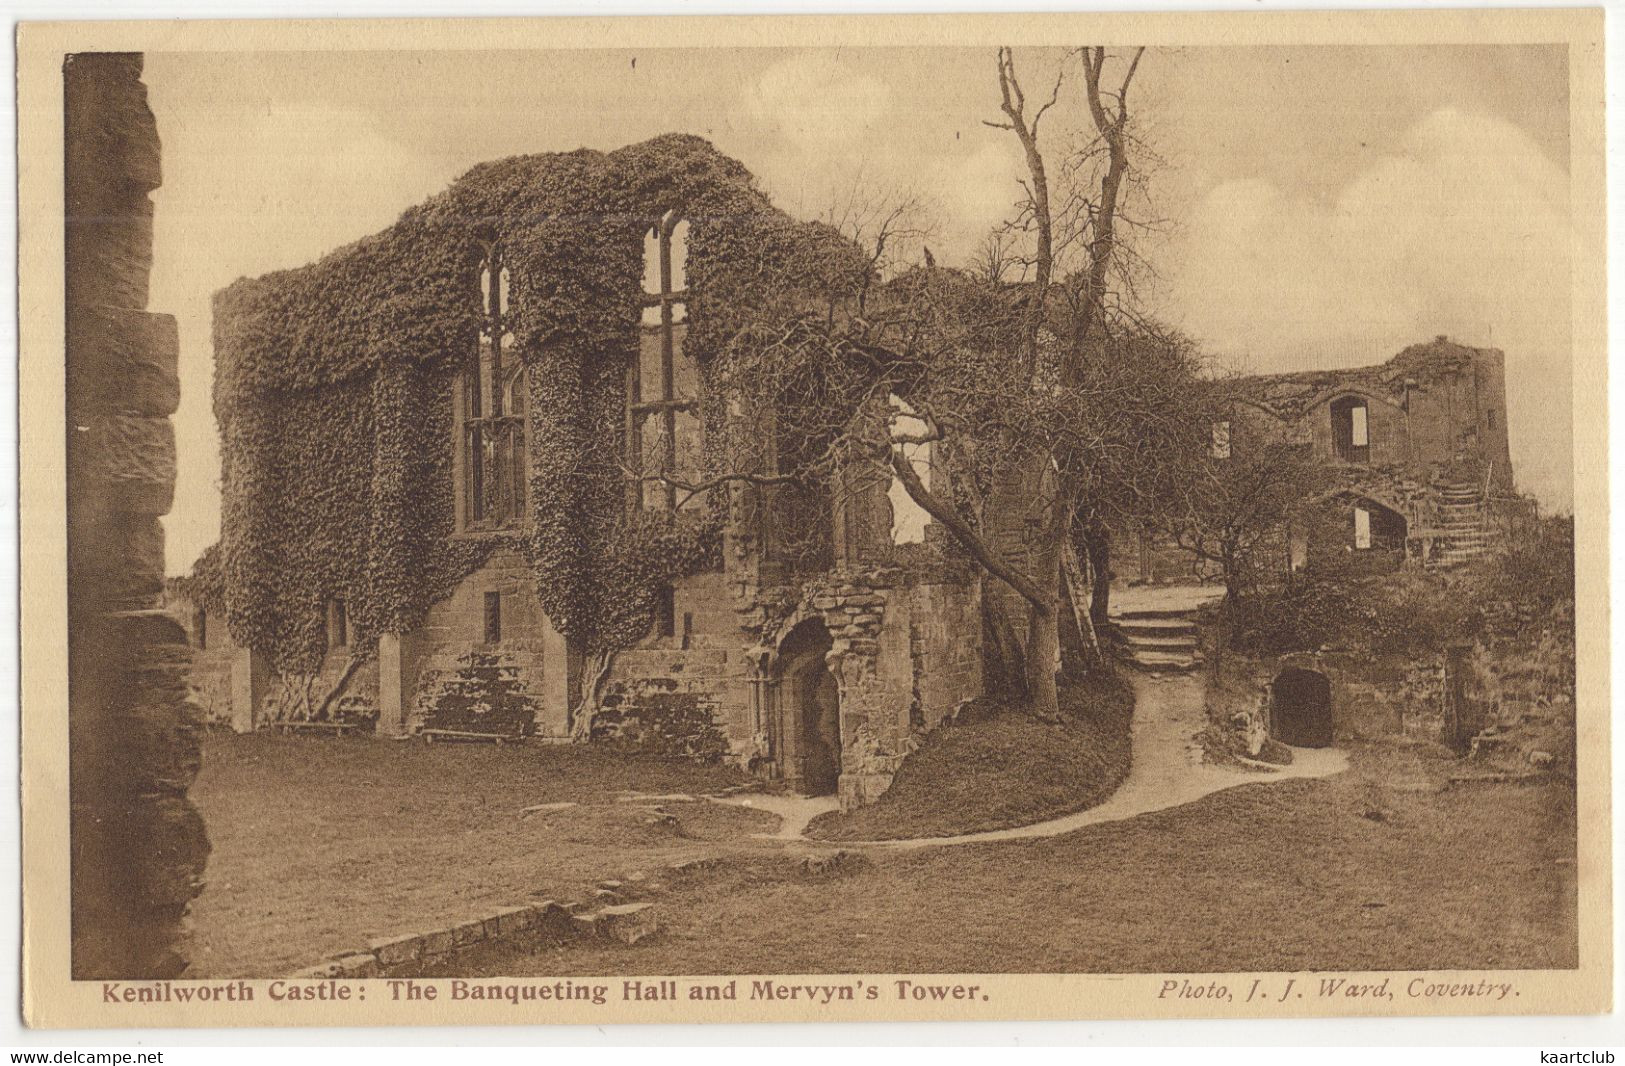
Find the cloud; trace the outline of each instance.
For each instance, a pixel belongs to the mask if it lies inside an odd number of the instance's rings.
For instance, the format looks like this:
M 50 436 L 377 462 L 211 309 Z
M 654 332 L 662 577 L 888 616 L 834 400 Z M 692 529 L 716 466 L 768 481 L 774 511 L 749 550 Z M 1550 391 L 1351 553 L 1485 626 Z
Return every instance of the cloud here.
M 1467 344 L 1499 346 L 1507 355 L 1508 414 L 1516 478 L 1551 508 L 1572 505 L 1571 418 L 1570 247 L 1567 174 L 1515 125 L 1445 107 L 1418 121 L 1392 150 L 1363 169 L 1329 197 L 1311 197 L 1258 180 L 1223 181 L 1199 199 L 1169 253 L 1163 312 L 1220 354 L 1253 371 L 1364 365 L 1384 360 L 1406 345 L 1446 333 Z
M 892 93 L 887 83 L 844 62 L 837 51 L 819 50 L 797 53 L 769 67 L 748 90 L 744 101 L 745 113 L 757 124 L 775 129 L 779 135 L 808 151 L 824 151 L 870 139 L 890 110 Z
M 455 174 L 445 162 L 413 152 L 380 132 L 374 115 L 345 106 L 221 104 L 194 94 L 164 92 L 166 67 L 160 60 L 147 73 L 164 148 L 164 183 L 155 194 L 154 266 L 150 302 L 152 310 L 176 315 L 179 328 L 182 398 L 175 420 L 178 448 L 177 499 L 185 502 L 164 519 L 169 570 L 181 573 L 219 535 L 219 444 L 211 405 L 212 357 L 212 294 L 236 279 L 311 262 L 336 247 L 389 225 L 408 206 L 447 184 Z

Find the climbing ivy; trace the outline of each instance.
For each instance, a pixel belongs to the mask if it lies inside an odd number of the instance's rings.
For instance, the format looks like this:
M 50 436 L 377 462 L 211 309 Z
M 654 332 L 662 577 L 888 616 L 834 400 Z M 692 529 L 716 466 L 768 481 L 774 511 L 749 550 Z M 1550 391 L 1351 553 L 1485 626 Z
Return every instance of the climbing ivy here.
M 727 494 L 712 493 L 705 507 L 676 514 L 632 513 L 618 451 L 625 435 L 625 375 L 638 350 L 644 235 L 653 221 L 674 209 L 690 220 L 688 349 L 702 366 L 775 319 L 835 312 L 867 282 L 867 261 L 829 227 L 796 222 L 770 206 L 747 170 L 697 137 L 668 135 L 618 151 L 523 156 L 482 164 L 381 233 L 354 243 L 309 266 L 238 281 L 214 298 L 215 409 L 222 436 L 223 540 L 200 563 L 195 583 L 220 599 L 235 642 L 268 651 L 279 672 L 312 672 L 325 653 L 324 606 L 332 597 L 346 600 L 353 648 L 363 655 L 381 631 L 407 631 L 499 546 L 521 547 L 529 559 L 539 601 L 556 627 L 584 647 L 620 647 L 646 632 L 656 589 L 673 578 L 718 564 Z M 509 319 L 516 355 L 530 368 L 527 434 L 531 443 L 530 513 L 522 531 L 461 534 L 454 527 L 454 410 L 457 373 L 476 356 L 481 318 L 479 271 L 485 242 L 500 241 L 512 279 Z M 725 421 L 724 405 L 710 396 L 700 412 L 709 430 Z M 725 462 L 719 432 L 707 435 L 708 470 Z

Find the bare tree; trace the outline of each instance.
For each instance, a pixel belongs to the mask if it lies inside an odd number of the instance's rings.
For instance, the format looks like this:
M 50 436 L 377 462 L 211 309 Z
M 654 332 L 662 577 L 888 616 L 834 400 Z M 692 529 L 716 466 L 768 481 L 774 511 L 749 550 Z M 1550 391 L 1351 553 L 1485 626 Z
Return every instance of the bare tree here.
M 1291 537 L 1295 528 L 1303 529 L 1328 482 L 1328 472 L 1307 448 L 1279 440 L 1236 437 L 1227 421 L 1209 454 L 1182 472 L 1173 497 L 1172 526 L 1176 543 L 1197 557 L 1219 565 L 1225 588 L 1212 664 L 1216 674 L 1222 670 L 1222 656 L 1232 634 L 1239 601 L 1272 574 L 1290 570 Z
M 1129 164 L 1130 89 L 1145 49 L 1135 49 L 1125 60 L 1095 46 L 1070 52 L 1044 97 L 1028 98 L 1011 48 L 996 53 L 1001 118 L 986 124 L 1011 133 L 1020 147 L 1026 171 L 1017 223 L 1031 238 L 1031 274 L 1021 301 L 1018 356 L 1013 366 L 983 369 L 974 384 L 1002 401 L 986 418 L 968 419 L 950 403 L 933 399 L 919 403 L 931 441 L 975 423 L 973 434 L 996 442 L 1000 455 L 980 529 L 974 529 L 910 473 L 899 449 L 892 449 L 892 465 L 901 483 L 922 507 L 944 524 L 979 562 L 1025 601 L 1026 619 L 994 618 L 1006 645 L 1021 648 L 1021 678 L 1036 714 L 1051 715 L 1059 709 L 1054 670 L 1059 657 L 1059 593 L 1066 544 L 1101 472 L 1102 451 L 1118 436 L 1113 427 L 1142 423 L 1146 411 L 1101 374 L 1108 363 L 1116 323 L 1108 287 L 1118 255 L 1118 211 Z M 1068 227 L 1058 232 L 1051 177 L 1042 145 L 1042 122 L 1060 101 L 1067 74 L 1076 65 L 1082 76 L 1084 102 L 1095 136 L 1082 154 L 1102 153 L 1105 164 L 1092 172 L 1080 164 L 1069 169 L 1092 178 L 1087 189 L 1073 187 L 1066 196 Z M 1077 264 L 1060 278 L 1061 300 L 1053 293 L 1061 251 L 1068 251 Z M 938 374 L 925 392 L 942 393 Z M 1020 550 L 1011 548 L 1012 533 L 1019 535 Z M 985 404 L 971 400 L 970 409 L 985 411 Z
M 892 257 L 905 235 L 919 232 L 909 198 L 853 196 L 831 212 L 828 224 L 858 238 L 868 267 L 839 312 L 809 306 L 802 316 L 746 324 L 708 367 L 708 388 L 737 411 L 722 430 L 732 439 L 707 443 L 727 461 L 679 489 L 726 489 L 732 499 L 840 498 L 853 485 L 895 480 L 989 578 L 983 599 L 994 658 L 1040 717 L 1058 713 L 1056 676 L 1063 612 L 1089 627 L 1089 610 L 1065 611 L 1063 568 L 1074 536 L 1097 536 L 1114 515 L 1135 510 L 1156 493 L 1160 456 L 1189 448 L 1188 399 L 1198 379 L 1190 345 L 1140 319 L 1121 285 L 1120 201 L 1130 174 L 1131 122 L 1129 91 L 1143 51 L 1120 57 L 1098 48 L 1070 51 L 1041 99 L 1028 98 L 1010 48 L 997 53 L 1000 118 L 988 124 L 1013 135 L 1027 171 L 1015 217 L 988 249 L 993 267 L 970 272 L 932 265 L 898 270 Z M 1044 148 L 1045 118 L 1072 101 L 1093 136 L 1063 159 L 1054 187 Z M 914 456 L 925 446 L 945 477 L 922 478 Z M 1000 281 L 1013 268 L 1021 281 Z M 1108 579 L 1097 565 L 1096 588 Z
M 1021 280 L 1008 276 L 1020 269 L 1022 258 L 1016 248 L 1014 236 L 1006 226 L 1000 226 L 989 232 L 978 247 L 972 259 L 971 268 L 973 273 L 991 283 L 1000 283 L 1010 280 Z
M 847 187 L 835 195 L 822 220 L 856 244 L 867 258 L 870 269 L 858 297 L 860 309 L 864 304 L 870 285 L 894 275 L 902 266 L 930 253 L 924 242 L 937 232 L 938 222 L 934 209 L 912 188 L 882 186 L 869 180 L 865 168 L 859 167 Z
M 1233 450 L 1226 458 L 1212 458 L 1186 473 L 1175 503 L 1180 510 L 1173 533 L 1176 544 L 1200 558 L 1218 565 L 1225 583 L 1227 601 L 1235 602 L 1257 586 L 1265 576 L 1282 568 L 1285 558 L 1282 545 L 1294 523 L 1300 523 L 1325 486 L 1325 469 L 1301 447 L 1288 443 L 1273 442 Z

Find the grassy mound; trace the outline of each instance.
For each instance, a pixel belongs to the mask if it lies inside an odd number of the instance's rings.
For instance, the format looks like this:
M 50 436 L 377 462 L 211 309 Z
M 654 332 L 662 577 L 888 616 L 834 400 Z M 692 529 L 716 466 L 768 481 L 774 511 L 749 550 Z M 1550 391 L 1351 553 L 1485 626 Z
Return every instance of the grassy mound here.
M 828 840 L 873 840 L 952 835 L 1023 825 L 1093 807 L 1108 797 L 1126 777 L 1130 764 L 1130 724 L 1134 702 L 1131 688 L 1114 676 L 1062 684 L 1059 697 L 1064 720 L 1055 724 L 1042 723 L 1021 709 L 987 696 L 964 709 L 955 721 L 930 734 L 922 747 L 905 761 L 890 787 L 876 802 L 850 812 L 832 812 L 815 818 L 806 830 L 810 837 Z

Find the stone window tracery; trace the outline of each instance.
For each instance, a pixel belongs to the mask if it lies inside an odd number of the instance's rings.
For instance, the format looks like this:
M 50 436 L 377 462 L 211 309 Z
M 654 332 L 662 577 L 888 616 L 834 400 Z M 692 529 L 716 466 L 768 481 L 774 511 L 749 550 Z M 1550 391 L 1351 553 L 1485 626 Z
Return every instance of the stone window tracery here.
M 638 358 L 630 369 L 627 391 L 626 449 L 632 474 L 631 502 L 637 508 L 653 511 L 700 508 L 704 494 L 691 494 L 671 482 L 695 483 L 700 477 L 703 440 L 700 407 L 701 382 L 698 366 L 683 344 L 687 330 L 686 260 L 689 225 L 672 210 L 652 225 L 645 239 L 644 295 Z
M 526 424 L 529 375 L 515 353 L 510 314 L 510 273 L 504 262 L 500 243 L 486 243 L 479 274 L 481 325 L 477 346 L 459 378 L 459 527 L 471 531 L 515 528 L 523 522 L 528 496 L 528 458 Z

